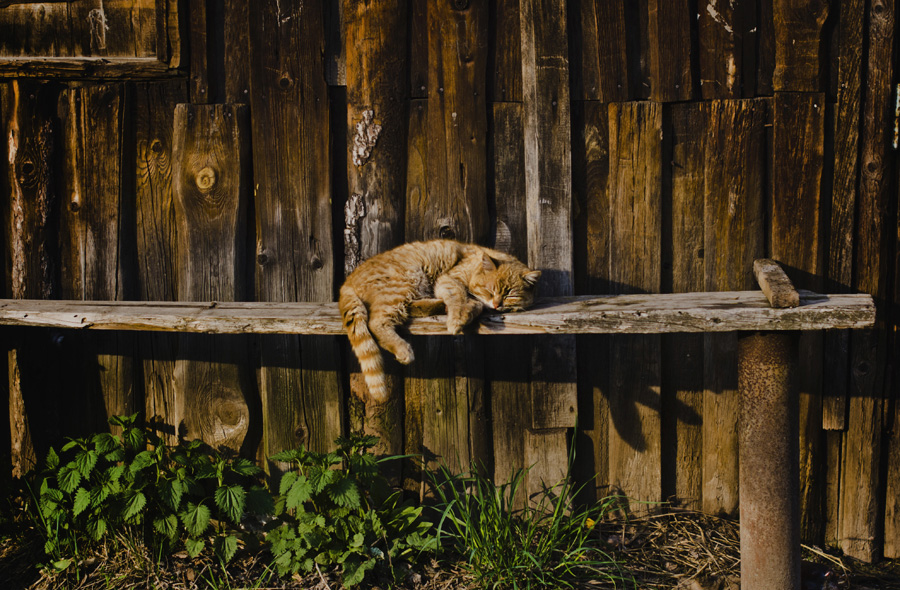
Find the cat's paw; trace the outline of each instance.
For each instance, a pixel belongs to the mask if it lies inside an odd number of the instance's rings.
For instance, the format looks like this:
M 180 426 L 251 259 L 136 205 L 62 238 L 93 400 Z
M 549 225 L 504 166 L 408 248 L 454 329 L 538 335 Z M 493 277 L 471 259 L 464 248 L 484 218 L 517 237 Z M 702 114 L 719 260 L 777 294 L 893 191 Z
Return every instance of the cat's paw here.
M 396 360 L 400 363 L 406 365 L 411 364 L 414 360 L 414 353 L 412 347 L 407 343 L 405 343 L 405 347 L 399 347 L 395 353 Z
M 459 318 L 448 318 L 447 325 L 448 332 L 452 335 L 458 335 L 462 334 L 463 329 L 466 324 Z

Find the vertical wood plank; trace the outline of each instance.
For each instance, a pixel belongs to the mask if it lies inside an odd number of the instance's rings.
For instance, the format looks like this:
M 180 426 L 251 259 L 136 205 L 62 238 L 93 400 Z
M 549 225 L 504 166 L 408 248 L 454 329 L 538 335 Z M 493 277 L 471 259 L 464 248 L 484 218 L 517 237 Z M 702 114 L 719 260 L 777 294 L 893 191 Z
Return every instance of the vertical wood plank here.
M 410 98 L 424 98 L 428 96 L 429 50 L 427 16 L 429 0 L 410 0 L 410 36 L 409 40 L 410 66 Z
M 574 289 L 573 278 L 571 178 L 571 125 L 566 17 L 565 0 L 522 0 L 521 27 L 523 87 L 525 119 L 525 202 L 528 225 L 528 265 L 543 271 L 538 295 L 571 295 Z M 533 338 L 531 361 L 531 426 L 536 431 L 551 429 L 526 439 L 525 458 L 536 457 L 548 471 L 529 473 L 525 485 L 529 493 L 539 491 L 542 479 L 548 486 L 557 483 L 565 474 L 567 451 L 565 429 L 575 425 L 577 401 L 575 337 Z M 529 448 L 529 441 L 541 448 Z
M 245 105 L 209 105 L 179 104 L 175 110 L 173 146 L 173 183 L 179 257 L 176 269 L 178 299 L 190 301 L 239 301 L 245 298 L 244 273 L 244 215 L 247 206 L 248 114 Z M 245 338 L 220 338 L 207 335 L 184 335 L 179 337 L 179 357 L 175 363 L 175 377 L 180 401 L 175 403 L 179 412 L 178 427 L 187 439 L 200 438 L 213 446 L 242 450 L 250 427 L 249 367 L 242 362 L 247 356 Z
M 669 102 L 691 100 L 692 94 L 690 6 L 688 0 L 648 0 L 650 82 L 651 88 L 650 99 L 660 102 Z
M 250 104 L 250 75 L 249 10 L 250 0 L 228 0 L 222 7 L 223 14 L 224 38 L 223 72 L 224 76 L 224 100 L 228 103 L 237 103 Z
M 886 502 L 884 518 L 884 539 L 883 556 L 888 559 L 895 559 L 900 557 L 900 405 L 895 402 L 893 406 L 893 415 L 887 418 L 892 427 L 889 431 L 890 435 L 887 442 L 888 448 L 886 479 Z
M 610 280 L 613 293 L 659 292 L 661 284 L 662 106 L 654 102 L 614 104 L 609 105 L 610 185 Z M 661 399 L 660 337 L 656 335 L 622 336 L 611 343 L 609 390 L 610 421 L 609 440 L 609 483 L 633 500 L 651 502 L 661 500 L 661 430 L 660 421 Z
M 741 87 L 742 55 L 740 41 L 735 32 L 741 26 L 737 17 L 741 4 L 716 0 L 698 0 L 699 35 L 699 58 L 701 94 L 703 99 L 712 99 L 737 98 L 741 96 Z
M 136 242 L 138 295 L 142 300 L 155 301 L 176 300 L 178 295 L 175 273 L 177 253 L 172 152 L 175 105 L 188 99 L 186 86 L 182 81 L 138 84 L 134 87 L 132 108 L 135 139 L 135 152 Z M 174 444 L 177 440 L 178 395 L 175 386 L 175 360 L 177 353 L 177 336 L 163 334 L 146 334 L 138 337 L 143 367 L 146 419 Z
M 69 88 L 63 93 L 59 112 L 65 126 L 65 154 L 63 168 L 65 198 L 61 204 L 62 298 L 85 300 L 127 300 L 135 297 L 133 236 L 127 231 L 133 225 L 133 204 L 127 194 L 129 167 L 124 164 L 124 125 L 128 104 L 125 86 L 112 84 Z M 79 335 L 75 340 L 83 340 L 77 363 L 84 370 L 81 378 L 86 390 L 82 413 L 84 429 L 103 429 L 106 416 L 130 414 L 141 409 L 143 402 L 135 399 L 132 376 L 135 341 L 133 335 L 125 333 Z
M 212 100 L 211 84 L 211 73 L 208 31 L 208 15 L 207 0 L 188 0 L 190 56 L 190 73 L 189 77 L 191 98 L 194 103 L 206 104 Z
M 256 275 L 257 299 L 264 301 L 330 301 L 334 299 L 334 270 L 331 197 L 331 167 L 329 145 L 329 105 L 322 57 L 324 50 L 322 4 L 293 1 L 268 1 L 250 11 L 251 95 L 256 233 Z M 274 336 L 260 339 L 261 366 L 258 377 L 264 420 L 263 452 L 268 455 L 303 443 L 316 450 L 329 449 L 342 431 L 342 387 L 336 370 L 338 357 L 337 340 L 308 337 Z
M 662 457 L 663 467 L 663 496 L 668 499 L 674 497 L 680 506 L 690 509 L 699 509 L 702 496 L 702 434 L 701 419 L 703 404 L 703 335 L 664 335 L 662 339 L 663 363 Z M 704 199 L 706 111 L 702 104 L 678 104 L 671 107 L 671 207 L 664 219 L 671 218 L 671 230 L 667 233 L 672 246 L 671 283 L 668 287 L 674 292 L 690 292 L 703 291 L 705 287 L 704 266 Z
M 488 100 L 492 102 L 522 102 L 522 85 L 520 27 L 520 9 L 518 0 L 497 0 L 490 3 L 494 26 L 489 42 L 491 44 L 488 68 Z
M 8 257 L 9 278 L 8 297 L 46 299 L 58 296 L 58 260 L 56 256 L 56 230 L 54 218 L 59 202 L 52 171 L 57 147 L 61 142 L 60 131 L 54 123 L 58 90 L 51 85 L 17 80 L 0 86 L 0 128 L 3 132 L 4 174 L 0 175 L 4 197 L 5 252 Z M 40 461 L 50 445 L 60 436 L 58 408 L 60 400 L 54 399 L 54 394 L 60 390 L 55 371 L 45 370 L 49 363 L 59 362 L 47 331 L 42 330 L 16 334 L 8 351 L 9 426 L 12 475 L 20 478 Z
M 757 73 L 756 96 L 771 96 L 773 92 L 774 72 L 776 65 L 776 49 L 773 6 L 774 0 L 757 0 L 759 8 L 758 13 L 758 30 Z
M 843 3 L 840 9 L 838 26 L 839 32 L 837 100 L 834 131 L 834 168 L 831 199 L 830 236 L 827 264 L 828 292 L 845 292 L 851 289 L 853 277 L 855 214 L 859 173 L 859 144 L 861 105 L 861 79 L 864 13 L 864 0 L 851 0 Z M 849 331 L 828 332 L 825 337 L 825 364 L 823 402 L 823 427 L 832 430 L 846 429 L 847 393 L 849 377 Z
M 824 59 L 822 55 L 822 28 L 828 14 L 829 6 L 828 0 L 773 0 L 773 9 L 775 40 L 775 66 L 773 80 L 774 91 L 817 92 L 823 90 Z
M 708 135 L 705 153 L 704 212 L 705 223 L 704 252 L 706 291 L 753 289 L 752 261 L 764 254 L 764 214 L 763 207 L 767 103 L 759 100 L 715 101 L 709 104 Z M 706 513 L 735 515 L 738 507 L 738 431 L 736 418 L 739 414 L 736 366 L 736 337 L 732 334 L 704 336 L 703 464 L 703 491 L 702 508 Z
M 576 73 L 573 78 L 573 94 L 576 99 L 610 102 L 627 100 L 629 95 L 628 59 L 626 38 L 625 3 L 620 0 L 570 0 L 573 50 L 573 69 Z
M 874 295 L 877 305 L 887 300 L 888 279 L 887 232 L 885 225 L 892 211 L 889 194 L 890 177 L 887 173 L 895 160 L 888 150 L 892 111 L 891 91 L 892 67 L 891 55 L 895 37 L 895 3 L 891 0 L 871 0 L 868 13 L 868 57 L 866 81 L 867 92 L 862 107 L 862 135 L 860 139 L 860 180 L 858 197 L 855 251 L 856 290 Z M 878 524 L 882 515 L 878 509 L 878 491 L 881 484 L 882 404 L 887 342 L 883 317 L 879 317 L 875 331 L 858 331 L 851 335 L 851 384 L 847 430 L 844 437 L 841 510 L 841 546 L 846 554 L 870 562 L 878 557 L 880 543 Z
M 573 143 L 573 163 L 574 193 L 577 199 L 575 224 L 576 264 L 576 292 L 583 294 L 609 294 L 610 217 L 609 186 L 609 117 L 607 104 L 592 101 L 576 103 L 573 111 L 574 129 L 580 132 Z M 579 427 L 575 434 L 576 453 L 579 481 L 594 483 L 585 490 L 588 501 L 600 499 L 596 488 L 607 485 L 609 470 L 608 434 L 609 419 L 608 389 L 610 336 L 576 336 L 578 383 L 578 405 Z
M 797 288 L 822 292 L 824 251 L 821 242 L 820 196 L 824 164 L 825 97 L 823 93 L 792 93 L 776 92 L 772 112 L 772 202 L 770 216 L 770 241 L 769 256 L 779 261 Z M 801 537 L 808 543 L 821 543 L 824 533 L 824 494 L 825 490 L 824 437 L 822 431 L 822 378 L 823 334 L 807 332 L 800 336 L 800 367 L 797 375 L 800 399 L 800 485 Z
M 345 0 L 343 7 L 346 33 L 346 66 L 348 145 L 350 152 L 348 160 L 349 200 L 345 209 L 344 238 L 344 272 L 347 276 L 363 260 L 402 243 L 406 164 L 405 157 L 409 117 L 406 80 L 408 68 L 406 56 L 407 0 L 368 2 Z M 367 400 L 365 427 L 366 432 L 380 437 L 379 451 L 389 454 L 402 454 L 402 380 L 389 375 L 390 398 L 384 405 Z M 348 361 L 351 365 L 350 388 L 360 399 L 368 399 L 356 359 L 351 354 Z

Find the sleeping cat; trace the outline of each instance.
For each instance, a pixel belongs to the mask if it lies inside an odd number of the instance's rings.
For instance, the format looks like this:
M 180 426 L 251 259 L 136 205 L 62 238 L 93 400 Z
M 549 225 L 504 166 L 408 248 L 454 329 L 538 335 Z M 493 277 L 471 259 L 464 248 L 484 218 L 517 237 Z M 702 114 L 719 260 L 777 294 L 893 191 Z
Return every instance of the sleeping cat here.
M 541 272 L 529 269 L 514 257 L 492 249 L 450 240 L 433 240 L 405 244 L 372 257 L 361 264 L 348 277 L 340 290 L 339 307 L 351 345 L 360 363 L 371 399 L 383 402 L 387 397 L 381 354 L 378 345 L 394 355 L 401 364 L 410 364 L 414 359 L 412 346 L 397 334 L 396 327 L 405 323 L 410 316 L 434 315 L 446 309 L 448 332 L 459 335 L 463 328 L 480 314 L 485 306 L 498 311 L 517 311 L 530 307 Z

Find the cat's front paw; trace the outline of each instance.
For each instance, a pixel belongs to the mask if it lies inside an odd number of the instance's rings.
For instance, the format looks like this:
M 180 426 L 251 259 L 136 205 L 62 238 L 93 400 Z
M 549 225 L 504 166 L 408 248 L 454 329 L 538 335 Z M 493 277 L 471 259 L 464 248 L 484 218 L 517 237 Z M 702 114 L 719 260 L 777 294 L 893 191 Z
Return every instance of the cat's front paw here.
M 401 347 L 396 350 L 395 355 L 397 361 L 402 364 L 407 365 L 411 364 L 414 360 L 414 353 L 412 347 L 407 343 L 405 347 Z

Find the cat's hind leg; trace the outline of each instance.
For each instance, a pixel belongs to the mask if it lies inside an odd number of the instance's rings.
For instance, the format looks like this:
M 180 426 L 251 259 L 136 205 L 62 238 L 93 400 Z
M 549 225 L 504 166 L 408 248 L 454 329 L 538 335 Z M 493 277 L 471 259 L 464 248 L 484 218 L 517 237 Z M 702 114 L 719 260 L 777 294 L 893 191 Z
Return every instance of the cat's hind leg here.
M 410 344 L 397 334 L 396 327 L 404 323 L 407 318 L 405 313 L 393 313 L 377 309 L 371 309 L 368 324 L 370 330 L 377 340 L 380 346 L 395 356 L 398 362 L 402 364 L 409 364 L 413 362 L 414 358 L 413 350 Z
M 435 282 L 434 292 L 437 297 L 443 300 L 446 306 L 448 331 L 454 335 L 461 334 L 463 327 L 472 322 L 483 311 L 483 304 L 479 301 L 469 297 L 466 285 L 460 281 L 447 275 L 441 275 Z

